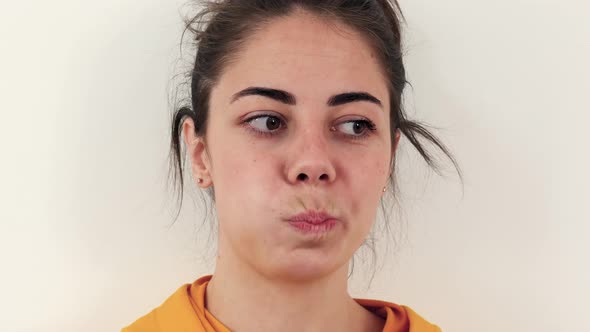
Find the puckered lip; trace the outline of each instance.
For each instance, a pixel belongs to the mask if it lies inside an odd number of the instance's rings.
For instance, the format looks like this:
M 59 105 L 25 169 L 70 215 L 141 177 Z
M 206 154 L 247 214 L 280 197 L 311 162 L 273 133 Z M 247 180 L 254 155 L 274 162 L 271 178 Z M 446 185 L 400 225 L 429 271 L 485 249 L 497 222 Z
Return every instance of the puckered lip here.
M 306 212 L 300 213 L 289 218 L 288 219 L 289 222 L 304 222 L 312 224 L 319 224 L 331 219 L 337 219 L 337 218 L 325 212 L 321 211 L 307 210 Z

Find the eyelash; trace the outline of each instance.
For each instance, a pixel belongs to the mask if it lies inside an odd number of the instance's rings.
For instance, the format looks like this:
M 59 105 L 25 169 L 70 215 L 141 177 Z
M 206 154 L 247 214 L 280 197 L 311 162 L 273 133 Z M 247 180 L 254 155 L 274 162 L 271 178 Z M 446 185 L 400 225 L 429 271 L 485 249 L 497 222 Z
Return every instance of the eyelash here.
M 284 121 L 279 117 L 275 115 L 269 114 L 260 114 L 255 116 L 254 116 L 247 119 L 243 122 L 247 129 L 253 132 L 258 135 L 265 137 L 270 137 L 274 136 L 278 134 L 280 130 L 284 129 Z M 273 131 L 268 132 L 259 130 L 249 125 L 253 120 L 265 117 L 274 118 L 281 122 L 281 127 Z M 376 131 L 376 127 L 374 123 L 367 119 L 354 119 L 356 120 L 351 120 L 340 123 L 339 125 L 346 123 L 353 122 L 359 122 L 365 124 L 366 130 L 360 135 L 340 134 L 352 140 L 359 140 L 366 139 L 370 136 Z

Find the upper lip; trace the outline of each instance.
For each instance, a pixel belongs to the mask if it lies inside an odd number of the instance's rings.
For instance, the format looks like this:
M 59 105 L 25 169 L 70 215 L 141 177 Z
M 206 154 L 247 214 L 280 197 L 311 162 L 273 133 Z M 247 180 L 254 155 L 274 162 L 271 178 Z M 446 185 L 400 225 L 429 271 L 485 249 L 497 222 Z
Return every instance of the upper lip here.
M 293 216 L 289 218 L 289 221 L 296 222 L 305 222 L 313 224 L 318 224 L 323 222 L 329 219 L 338 219 L 333 216 L 327 213 L 322 211 L 317 211 L 309 210 L 302 213 Z

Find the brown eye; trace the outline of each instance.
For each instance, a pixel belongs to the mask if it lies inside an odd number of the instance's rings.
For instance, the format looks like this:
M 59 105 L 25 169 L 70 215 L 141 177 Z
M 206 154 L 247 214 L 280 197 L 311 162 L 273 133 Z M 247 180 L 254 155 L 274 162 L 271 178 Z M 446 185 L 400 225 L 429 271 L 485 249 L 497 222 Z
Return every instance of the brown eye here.
M 282 123 L 281 119 L 275 116 L 267 115 L 260 115 L 245 121 L 257 131 L 266 133 L 274 131 L 280 129 Z
M 280 124 L 280 123 L 279 119 L 272 117 L 268 117 L 266 123 L 267 128 L 270 130 L 275 130 L 279 128 Z
M 360 137 L 365 135 L 367 130 L 373 130 L 375 129 L 374 125 L 370 122 L 366 120 L 351 120 L 353 121 L 348 121 L 341 124 L 339 126 L 345 135 L 354 136 Z

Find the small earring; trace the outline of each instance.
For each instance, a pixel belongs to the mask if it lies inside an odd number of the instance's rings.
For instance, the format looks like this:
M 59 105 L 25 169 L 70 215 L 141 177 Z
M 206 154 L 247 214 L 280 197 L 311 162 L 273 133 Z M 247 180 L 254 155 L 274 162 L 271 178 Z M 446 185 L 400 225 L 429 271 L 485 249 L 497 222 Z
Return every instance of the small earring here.
M 199 183 L 199 184 L 203 182 L 203 179 L 201 178 L 197 178 L 197 183 Z
M 383 192 L 386 192 L 386 187 L 383 187 Z

